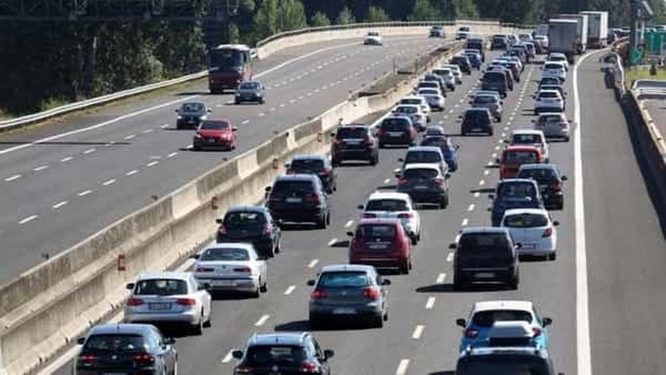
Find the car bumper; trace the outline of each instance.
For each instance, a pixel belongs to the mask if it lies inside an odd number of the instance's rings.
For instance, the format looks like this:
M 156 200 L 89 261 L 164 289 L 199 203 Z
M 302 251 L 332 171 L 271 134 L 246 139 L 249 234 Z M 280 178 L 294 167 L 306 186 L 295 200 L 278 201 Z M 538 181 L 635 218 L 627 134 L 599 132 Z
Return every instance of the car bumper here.
M 564 110 L 563 106 L 556 106 L 546 105 L 540 104 L 542 105 L 535 105 L 535 111 L 542 112 L 563 112 Z
M 505 282 L 513 279 L 515 275 L 514 269 L 508 269 L 504 268 L 500 269 L 496 268 L 490 268 L 486 269 L 482 268 L 477 268 L 475 269 L 466 269 L 455 271 L 455 278 L 462 278 L 466 282 Z
M 197 149 L 230 149 L 233 144 L 232 140 L 221 139 L 217 139 L 213 141 L 206 140 L 199 138 L 193 138 L 193 147 Z
M 416 190 L 402 191 L 399 188 L 398 192 L 403 192 L 408 194 L 414 203 L 435 203 L 437 204 L 441 202 L 446 193 L 445 191 L 441 190 L 436 190 L 420 191 Z
M 389 255 L 382 257 L 375 256 L 362 254 L 354 254 L 350 259 L 349 264 L 355 264 L 370 265 L 379 268 L 398 268 L 402 266 L 406 261 L 406 259 L 402 257 L 392 257 Z
M 193 325 L 198 323 L 200 318 L 199 311 L 195 312 L 194 309 L 176 313 L 159 313 L 151 312 L 147 313 L 128 311 L 126 308 L 123 320 L 126 323 L 148 323 L 171 324 L 186 324 Z
M 321 320 L 338 320 L 373 319 L 383 316 L 383 312 L 380 303 L 374 302 L 367 304 L 310 304 L 309 311 L 309 315 L 310 319 Z
M 363 149 L 359 150 L 340 150 L 335 152 L 333 158 L 338 161 L 347 160 L 371 160 L 375 154 L 372 151 Z
M 273 247 L 273 242 L 270 237 L 252 238 L 231 238 L 223 236 L 218 235 L 217 240 L 218 243 L 239 243 L 237 242 L 246 243 L 250 243 L 254 246 L 257 251 L 262 252 L 268 251 Z
M 242 96 L 237 96 L 235 97 L 235 101 L 240 102 L 259 102 L 264 98 L 261 96 L 250 96 L 244 95 Z
M 210 287 L 209 291 L 214 292 L 255 292 L 259 287 L 259 277 L 255 276 L 238 278 L 213 278 L 202 276 L 195 274 L 195 277 L 199 283 L 208 283 Z
M 322 215 L 322 209 L 305 209 L 301 207 L 295 207 L 291 209 L 271 209 L 270 212 L 273 217 L 277 220 L 285 222 L 315 222 L 319 221 Z

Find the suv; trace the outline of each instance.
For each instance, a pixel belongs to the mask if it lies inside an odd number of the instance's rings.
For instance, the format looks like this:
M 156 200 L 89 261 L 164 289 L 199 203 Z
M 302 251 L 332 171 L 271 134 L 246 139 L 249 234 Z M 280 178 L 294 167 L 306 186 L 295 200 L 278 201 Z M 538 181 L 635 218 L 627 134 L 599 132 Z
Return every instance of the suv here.
M 484 90 L 495 91 L 499 93 L 503 99 L 505 98 L 509 89 L 509 80 L 504 72 L 496 71 L 487 71 L 483 76 L 481 80 L 481 89 Z
M 470 102 L 473 108 L 485 108 L 489 109 L 491 113 L 497 122 L 502 122 L 502 112 L 503 114 L 502 102 L 497 96 L 493 95 L 475 95 L 474 99 Z
M 417 132 L 413 125 L 410 117 L 406 116 L 392 116 L 382 120 L 377 133 L 379 140 L 379 147 L 383 147 L 386 145 L 405 145 L 409 146 L 413 145 L 417 136 Z
M 496 49 L 502 50 L 506 50 L 508 46 L 508 41 L 505 35 L 495 35 L 492 40 L 491 45 L 491 50 L 498 50 Z
M 570 140 L 571 124 L 569 120 L 566 117 L 564 113 L 558 112 L 560 113 L 541 113 L 535 121 L 533 119 L 535 129 L 543 131 L 546 138 L 562 138 L 563 140 L 568 142 Z
M 74 365 L 72 375 L 86 375 L 112 373 L 136 373 L 157 375 L 162 374 L 176 374 L 178 366 L 177 361 L 177 353 L 174 338 L 165 338 L 155 326 L 147 324 L 114 324 L 98 325 L 92 328 L 86 337 L 78 338 L 77 343 L 82 346 Z
M 364 264 L 384 268 L 397 268 L 400 273 L 407 275 L 412 268 L 411 251 L 411 240 L 409 234 L 406 232 L 400 219 L 388 218 L 383 218 L 379 219 L 364 219 L 360 220 L 356 228 L 355 232 L 346 232 L 351 239 L 349 247 L 349 264 Z
M 464 55 L 457 55 L 450 59 L 450 64 L 457 65 L 459 66 L 462 72 L 470 76 L 472 68 L 471 62 L 470 62 L 468 57 Z
M 485 133 L 492 136 L 494 132 L 492 115 L 488 108 L 472 108 L 466 110 L 463 116 L 461 116 L 462 120 L 461 128 L 460 132 L 463 136 L 476 133 Z
M 335 353 L 331 350 L 322 350 L 319 344 L 313 335 L 307 332 L 296 332 L 292 333 L 282 332 L 254 334 L 250 337 L 244 350 L 232 350 L 232 356 L 239 360 L 234 369 L 234 375 L 247 374 L 273 374 L 292 375 L 304 373 L 322 375 L 330 375 L 331 371 L 328 361 Z
M 480 53 L 482 62 L 485 62 L 485 44 L 484 39 L 480 38 L 468 38 L 465 45 L 465 49 L 469 49 L 476 50 Z
M 217 236 L 217 243 L 233 243 L 238 242 L 251 243 L 260 255 L 265 258 L 272 257 L 280 251 L 281 231 L 279 227 L 274 221 L 269 211 L 266 207 L 258 206 L 231 206 L 223 217 L 216 220 L 219 225 Z
M 450 245 L 450 249 L 455 249 L 454 262 L 454 277 L 453 286 L 454 290 L 461 290 L 468 284 L 475 282 L 503 282 L 513 289 L 517 289 L 519 282 L 518 255 L 509 231 L 505 228 L 487 227 L 466 227 L 461 232 L 457 242 Z
M 286 164 L 285 165 L 287 175 L 294 174 L 313 174 L 318 176 L 323 184 L 328 194 L 330 194 L 337 190 L 337 176 L 328 156 L 320 154 L 301 154 L 293 157 L 290 163 Z
M 565 104 L 564 100 L 559 91 L 555 90 L 540 90 L 535 97 L 534 110 L 535 115 L 538 115 L 542 112 L 565 112 Z
M 567 180 L 567 176 L 561 175 L 556 165 L 552 164 L 525 164 L 520 167 L 516 176 L 517 178 L 534 179 L 537 183 L 544 200 L 545 205 L 547 209 L 555 209 L 559 210 L 563 209 L 564 201 L 564 195 L 562 191 L 563 182 Z
M 494 195 L 490 194 L 489 198 L 493 200 L 493 205 L 491 211 L 491 220 L 493 226 L 499 226 L 506 210 L 516 208 L 544 208 L 542 198 L 536 181 L 529 179 L 506 179 L 498 182 Z
M 476 375 L 493 373 L 512 374 L 556 375 L 553 368 L 552 362 L 547 351 L 541 348 L 537 348 L 530 346 L 511 346 L 507 347 L 492 347 L 472 348 L 468 349 L 462 353 L 457 362 L 455 372 L 456 375 Z
M 321 182 L 317 176 L 309 174 L 297 174 L 293 175 L 282 175 L 277 177 L 273 185 L 266 188 L 266 204 L 272 216 L 278 223 L 291 222 L 314 222 L 318 228 L 324 229 L 330 222 L 330 204 L 329 199 Z
M 450 176 L 448 173 L 444 175 L 436 165 L 415 163 L 406 165 L 398 182 L 397 191 L 408 194 L 414 203 L 429 203 L 438 205 L 442 209 L 447 207 L 449 202 L 449 192 L 448 179 Z
M 379 159 L 378 148 L 378 143 L 370 127 L 365 125 L 346 125 L 337 129 L 337 132 L 331 134 L 332 140 L 331 155 L 333 167 L 339 166 L 343 161 L 350 160 L 366 160 L 373 166 L 377 164 Z

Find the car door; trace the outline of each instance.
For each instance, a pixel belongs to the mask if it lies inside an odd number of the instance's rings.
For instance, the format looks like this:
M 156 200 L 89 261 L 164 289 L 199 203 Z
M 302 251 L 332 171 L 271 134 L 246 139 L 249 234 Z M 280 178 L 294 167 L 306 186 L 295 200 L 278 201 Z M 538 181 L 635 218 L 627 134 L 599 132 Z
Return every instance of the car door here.
M 151 352 L 158 356 L 161 360 L 168 373 L 175 373 L 176 360 L 175 349 L 172 345 L 166 344 L 166 341 L 164 337 L 158 329 L 154 327 L 151 327 L 147 337 L 149 341 L 149 345 L 151 348 Z
M 271 229 L 271 239 L 275 247 L 280 242 L 281 236 L 281 230 L 280 228 L 272 217 L 268 211 L 264 211 L 265 219 Z
M 211 296 L 209 292 L 205 289 L 201 287 L 192 274 L 191 274 L 188 280 L 189 294 L 194 295 L 197 300 L 201 303 L 203 310 L 204 319 L 210 318 L 211 310 Z
M 388 294 L 388 289 L 385 284 L 384 286 L 383 283 L 383 277 L 375 270 L 373 270 L 373 278 L 375 281 L 376 285 L 379 289 L 382 297 L 382 304 L 383 312 L 385 313 L 387 312 L 389 307 Z

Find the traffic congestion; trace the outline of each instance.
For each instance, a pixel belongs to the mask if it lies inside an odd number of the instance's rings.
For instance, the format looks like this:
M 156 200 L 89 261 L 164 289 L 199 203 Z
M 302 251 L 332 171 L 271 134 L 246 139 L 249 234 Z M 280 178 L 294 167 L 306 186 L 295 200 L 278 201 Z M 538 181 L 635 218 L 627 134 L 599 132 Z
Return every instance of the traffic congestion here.
M 146 272 L 128 284 L 122 322 L 98 325 L 78 341 L 82 348 L 71 368 L 74 374 L 122 373 L 203 374 L 196 366 L 182 366 L 188 360 L 179 342 L 194 346 L 197 338 L 224 335 L 225 328 L 238 323 L 214 319 L 216 308 L 232 312 L 236 304 L 247 306 L 274 293 L 301 298 L 288 303 L 302 310 L 299 322 L 280 321 L 278 314 L 264 314 L 248 331 L 247 338 L 232 348 L 219 348 L 228 374 L 332 374 L 346 358 L 339 353 L 346 348 L 329 346 L 330 334 L 373 335 L 373 340 L 398 340 L 386 331 L 393 321 L 417 312 L 393 314 L 393 309 L 420 294 L 435 290 L 468 295 L 474 302 L 455 308 L 456 319 L 438 322 L 461 329 L 452 348 L 459 354 L 454 362 L 439 364 L 458 375 L 497 374 L 552 375 L 565 364 L 556 363 L 550 341 L 563 341 L 561 330 L 548 330 L 556 323 L 538 303 L 520 298 L 521 288 L 552 263 L 561 261 L 557 255 L 566 250 L 558 239 L 561 211 L 568 208 L 565 160 L 559 159 L 573 134 L 574 123 L 567 116 L 571 67 L 563 54 L 548 53 L 547 39 L 530 34 L 475 36 L 473 28 L 461 27 L 454 36 L 465 43 L 464 49 L 422 76 L 411 94 L 400 100 L 389 112 L 342 124 L 330 136 L 330 154 L 296 154 L 266 190 L 261 204 L 232 206 L 217 219 L 216 240 L 194 255 L 189 267 L 180 271 Z M 177 111 L 177 129 L 193 128 L 193 150 L 236 148 L 238 128 L 227 119 L 213 117 L 205 102 L 184 103 Z M 271 96 L 257 80 L 241 84 L 233 102 L 263 104 Z M 409 278 L 429 277 L 424 262 L 446 264 L 451 274 L 437 273 L 434 286 L 400 290 Z M 321 258 L 295 259 L 295 248 L 327 249 Z M 309 261 L 306 271 L 290 266 L 287 272 L 271 272 L 274 262 L 300 262 Z M 491 158 L 487 163 L 465 151 L 472 144 L 482 144 Z M 384 44 L 379 33 L 372 31 L 362 43 L 378 49 Z M 472 186 L 469 178 L 459 181 L 481 167 L 482 180 Z M 410 360 L 400 359 L 396 373 L 407 374 Z M 445 38 L 443 28 L 434 26 L 428 37 Z M 476 300 L 473 296 L 489 289 L 496 298 Z M 417 325 L 412 338 L 423 335 L 424 325 Z M 282 278 L 293 284 L 283 291 L 273 286 L 284 285 Z M 369 369 L 357 369 L 357 374 L 373 373 Z M 307 238 L 307 243 L 296 244 L 296 238 Z M 450 234 L 450 240 L 442 241 L 441 233 Z M 278 310 L 262 303 L 262 309 Z M 293 292 L 307 287 L 306 294 Z M 379 352 L 372 361 L 385 357 Z M 265 325 L 270 318 L 274 330 Z

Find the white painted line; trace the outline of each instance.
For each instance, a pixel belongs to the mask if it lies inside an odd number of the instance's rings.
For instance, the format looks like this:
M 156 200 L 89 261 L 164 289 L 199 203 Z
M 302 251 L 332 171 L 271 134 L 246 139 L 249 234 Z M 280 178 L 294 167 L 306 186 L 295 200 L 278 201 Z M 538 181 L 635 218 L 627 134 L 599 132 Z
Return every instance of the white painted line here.
M 27 217 L 19 221 L 18 224 L 22 225 L 34 220 L 38 218 L 38 215 L 34 215 Z
M 160 162 L 158 161 L 153 161 L 146 164 L 147 167 L 152 167 L 158 164 Z
M 52 206 L 52 210 L 53 208 L 54 210 L 64 206 L 70 202 L 67 201 L 62 201 Z
M 231 350 L 222 358 L 221 363 L 225 364 L 231 362 L 231 361 L 233 358 L 233 350 Z
M 259 113 L 258 116 L 259 117 L 264 117 L 265 115 L 265 113 L 261 112 L 263 113 Z
M 501 137 L 504 137 L 502 138 L 506 137 L 506 133 L 503 132 L 501 135 Z
M 395 375 L 405 375 L 407 371 L 410 361 L 409 359 L 402 359 L 399 364 L 396 371 Z
M 475 208 L 475 204 L 470 204 L 468 207 L 467 211 L 470 212 L 474 210 Z
M 460 107 L 458 106 L 460 105 L 456 103 L 454 106 L 456 108 Z
M 136 135 L 133 134 L 129 135 L 123 138 L 126 140 L 130 140 L 136 137 L 134 136 Z
M 344 228 L 348 228 L 352 226 L 354 224 L 354 220 L 350 220 L 345 224 Z
M 64 163 L 72 160 L 74 158 L 70 156 L 69 156 L 67 157 L 66 157 L 60 160 L 60 162 Z
M 257 327 L 263 326 L 270 317 L 270 315 L 266 315 L 268 314 L 264 315 L 254 324 L 256 328 Z
M 286 106 L 286 104 L 282 103 L 278 106 L 280 107 L 281 107 L 281 108 Z
M 493 153 L 492 155 L 491 153 L 491 158 L 494 159 L 497 157 L 497 153 Z
M 169 127 L 169 124 L 164 124 L 160 126 L 160 128 L 165 129 Z
M 296 102 L 296 99 L 292 99 L 288 101 L 290 102 L 289 103 L 293 104 L 294 103 Z
M 475 198 L 478 198 L 480 196 L 480 192 L 475 192 L 474 195 Z
M 83 154 L 89 154 L 94 152 L 97 150 L 94 148 L 90 148 L 92 149 L 89 149 L 83 152 Z
M 38 167 L 37 167 L 32 170 L 36 172 L 44 170 L 50 167 L 47 165 L 43 165 Z
M 429 297 L 427 300 L 425 307 L 425 308 L 429 310 L 433 308 L 436 301 L 436 298 L 434 297 Z
M 103 186 L 108 186 L 114 184 L 116 181 L 116 179 L 112 179 L 105 181 L 103 184 Z
M 277 108 L 273 107 L 269 109 L 270 112 L 274 112 L 276 109 Z
M 87 190 L 83 191 L 77 194 L 80 197 L 82 197 L 90 194 L 94 191 L 90 190 Z
M 485 176 L 489 175 L 490 171 L 488 170 L 484 170 L 484 175 L 487 175 Z
M 155 130 L 151 129 L 147 129 L 143 131 L 144 134 L 148 134 L 153 132 Z
M 451 252 L 447 255 L 447 257 L 446 261 L 450 263 L 451 262 L 452 262 L 454 258 L 454 254 L 455 253 Z
M 251 121 L 247 119 L 245 120 L 244 120 L 240 123 L 244 125 L 245 124 L 249 123 Z
M 417 340 L 421 337 L 425 327 L 424 325 L 417 325 L 414 330 L 413 334 L 412 335 L 412 339 Z
M 315 259 L 313 260 L 309 263 L 307 267 L 311 269 L 313 268 L 317 265 L 319 261 L 318 259 Z
M 296 286 L 294 285 L 292 285 L 288 287 L 284 293 L 284 295 L 290 295 L 296 288 Z
M 447 273 L 440 273 L 437 278 L 436 281 L 437 284 L 443 284 L 445 280 L 446 274 Z
M 468 225 L 469 221 L 467 218 L 464 218 L 461 223 L 461 227 L 462 225 L 463 227 Z
M 4 179 L 6 182 L 10 182 L 18 179 L 22 177 L 23 176 L 19 174 L 15 174 L 17 175 L 14 175 L 10 177 Z
M 506 127 L 505 126 L 503 130 L 505 131 L 508 131 L 509 129 L 509 127 L 507 126 Z
M 504 140 L 503 139 L 499 139 L 497 143 L 502 144 L 500 143 L 504 143 Z
M 331 239 L 328 243 L 328 245 L 329 247 L 334 245 L 334 244 L 338 242 L 338 239 L 336 238 Z
M 301 96 L 300 96 L 299 95 L 298 100 L 301 100 L 305 97 Z
M 167 158 L 171 158 L 177 155 L 177 152 L 173 152 L 171 153 L 166 156 Z
M 449 113 L 453 113 L 454 111 L 452 108 L 449 112 Z
M 479 185 L 481 186 L 485 185 L 485 179 L 484 181 L 483 179 L 479 181 Z
M 135 169 L 136 170 L 132 170 L 126 173 L 126 176 L 130 176 L 134 175 L 138 173 L 139 172 Z
M 391 179 L 388 178 L 384 180 L 383 183 L 386 184 L 390 183 Z

